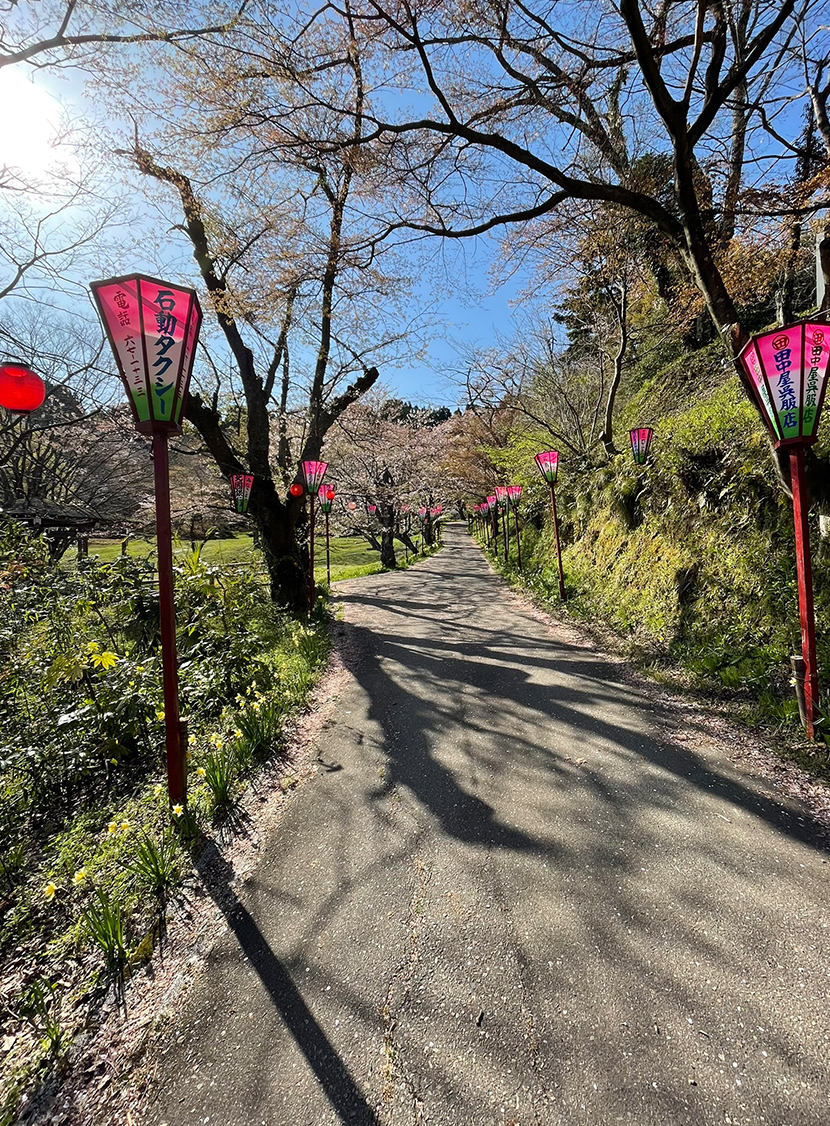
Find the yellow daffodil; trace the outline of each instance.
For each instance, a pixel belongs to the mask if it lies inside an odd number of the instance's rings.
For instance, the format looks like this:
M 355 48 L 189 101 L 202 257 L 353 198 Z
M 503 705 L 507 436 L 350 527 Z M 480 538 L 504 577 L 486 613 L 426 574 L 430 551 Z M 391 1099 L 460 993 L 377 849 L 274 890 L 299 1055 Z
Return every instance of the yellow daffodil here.
M 241 730 L 237 728 L 237 729 L 234 730 L 234 735 L 237 739 L 242 738 L 243 734 Z
M 159 721 L 163 721 L 165 718 L 165 712 L 162 710 L 157 710 L 156 715 L 156 719 Z
M 205 771 L 203 767 L 198 767 L 196 771 L 196 774 L 200 777 L 204 777 L 205 775 Z
M 155 785 L 153 791 L 155 797 L 161 795 L 163 789 L 162 784 L 159 783 Z
M 82 867 L 76 871 L 73 877 L 73 884 L 79 885 L 85 881 L 87 877 L 86 869 Z
M 194 745 L 196 742 L 196 737 L 194 734 L 190 734 L 188 738 L 188 741 L 190 745 Z
M 51 881 L 47 883 L 44 889 L 44 895 L 47 900 L 51 900 L 54 896 L 57 889 L 55 884 Z
M 116 833 L 118 826 L 116 821 L 111 821 L 108 825 L 108 833 L 111 835 Z
M 129 820 L 125 819 L 121 823 L 120 827 L 122 831 L 127 831 L 131 828 L 131 824 Z
M 173 806 L 172 812 L 174 816 L 179 817 L 183 812 L 183 807 L 180 803 Z

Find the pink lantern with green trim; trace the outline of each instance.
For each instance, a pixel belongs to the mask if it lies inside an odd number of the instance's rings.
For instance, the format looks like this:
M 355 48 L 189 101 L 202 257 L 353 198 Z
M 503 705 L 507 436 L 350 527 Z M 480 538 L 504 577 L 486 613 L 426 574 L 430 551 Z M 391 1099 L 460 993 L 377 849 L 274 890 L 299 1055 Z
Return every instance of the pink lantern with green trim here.
M 555 495 L 555 487 L 558 471 L 558 451 L 544 451 L 536 454 L 534 459 L 540 472 L 549 486 L 553 525 L 558 568 L 558 579 L 560 599 L 565 600 L 565 588 L 558 520 Z
M 327 469 L 327 462 L 312 460 L 304 460 L 301 464 L 301 471 L 303 476 L 305 487 L 309 495 L 310 505 L 309 528 L 309 613 L 313 610 L 315 599 L 314 562 L 315 527 L 315 513 L 314 508 L 315 498 L 321 485 Z
M 165 728 L 169 800 L 172 807 L 186 803 L 186 771 L 180 724 L 170 501 L 168 436 L 181 433 L 183 413 L 203 314 L 194 289 L 135 273 L 89 284 L 124 387 L 137 431 L 152 437 L 156 517 Z
M 232 474 L 229 479 L 232 499 L 232 502 L 237 512 L 242 513 L 246 513 L 248 509 L 251 492 L 254 481 L 253 475 L 249 474 Z
M 522 571 L 521 542 L 518 512 L 519 503 L 523 489 L 521 485 L 512 485 L 507 487 L 507 498 L 509 507 L 512 508 L 515 524 L 517 548 L 517 559 L 519 571 Z
M 640 427 L 629 431 L 632 449 L 633 459 L 636 464 L 644 464 L 647 459 L 653 434 L 653 429 L 648 427 Z
M 802 322 L 766 332 L 752 338 L 740 353 L 740 361 L 746 372 L 762 417 L 774 440 L 777 447 L 794 444 L 811 445 L 817 440 L 819 422 L 826 390 L 830 352 L 830 327 L 825 323 L 807 320 Z
M 137 274 L 90 283 L 90 288 L 103 323 L 127 394 L 137 431 L 146 434 L 157 432 L 180 433 L 183 406 L 189 384 L 202 316 L 196 293 L 193 289 Z
M 785 449 L 788 453 L 794 517 L 802 655 L 793 659 L 800 710 L 808 738 L 814 737 L 819 694 L 808 513 L 810 505 L 805 474 L 804 449 L 816 442 L 826 390 L 830 360 L 830 325 L 812 318 L 768 331 L 753 337 L 740 353 L 739 360 L 746 374 L 746 380 L 776 449 Z
M 305 486 L 310 496 L 316 495 L 325 475 L 327 468 L 327 463 L 322 461 L 307 460 L 301 463 L 301 469 L 303 476 Z
M 534 459 L 542 475 L 550 486 L 556 483 L 558 467 L 558 451 L 545 451 L 537 454 Z

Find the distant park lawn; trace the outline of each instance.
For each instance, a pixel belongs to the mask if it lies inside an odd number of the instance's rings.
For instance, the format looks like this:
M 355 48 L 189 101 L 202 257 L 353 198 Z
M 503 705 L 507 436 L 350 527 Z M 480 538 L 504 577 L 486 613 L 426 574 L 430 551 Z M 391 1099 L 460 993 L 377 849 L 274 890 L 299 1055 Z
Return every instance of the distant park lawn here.
M 359 537 L 332 537 L 330 544 L 332 582 L 374 573 L 380 570 L 378 553 Z M 244 535 L 233 538 L 208 540 L 202 550 L 203 561 L 219 560 L 225 563 L 231 562 L 262 564 L 261 556 L 254 549 L 251 535 Z M 90 539 L 89 556 L 97 556 L 103 562 L 111 562 L 120 556 L 121 545 L 119 540 L 103 539 Z M 319 537 L 315 544 L 315 575 L 318 581 L 326 581 L 325 540 Z M 155 552 L 155 542 L 141 539 L 130 539 L 127 554 L 138 557 L 143 557 Z M 192 550 L 188 541 L 175 541 L 174 555 L 184 557 Z M 74 566 L 76 556 L 73 549 L 64 557 L 68 565 Z

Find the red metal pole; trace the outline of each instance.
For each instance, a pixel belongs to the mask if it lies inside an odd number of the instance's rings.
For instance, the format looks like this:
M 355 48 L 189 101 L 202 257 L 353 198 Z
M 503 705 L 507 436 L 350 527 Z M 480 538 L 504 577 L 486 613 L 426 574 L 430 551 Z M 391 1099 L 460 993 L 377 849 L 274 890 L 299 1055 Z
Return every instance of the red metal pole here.
M 166 432 L 154 432 L 152 444 L 154 467 L 159 583 L 159 596 L 163 673 L 163 688 L 169 801 L 171 805 L 184 804 L 186 800 L 186 782 L 184 756 L 180 727 L 172 555 L 172 537 L 169 483 L 168 437 Z
M 555 498 L 555 490 L 552 481 L 550 484 L 550 492 L 556 547 L 558 566 L 559 588 L 560 600 L 565 601 L 565 587 L 561 553 L 561 549 L 557 514 Z
M 314 497 L 312 493 L 309 494 L 310 504 L 310 555 L 309 578 L 309 614 L 313 611 L 315 596 L 314 567 L 314 524 L 315 520 L 314 503 Z
M 521 573 L 522 570 L 521 548 L 520 537 L 520 533 L 517 507 L 514 507 L 514 514 L 516 529 L 517 555 L 518 563 L 518 568 Z
M 326 544 L 326 560 L 327 580 L 327 584 L 330 588 L 331 583 L 330 570 L 330 544 L 329 540 L 330 536 L 329 529 L 329 512 L 325 511 L 325 518 Z
M 509 539 L 508 535 L 509 531 L 509 526 L 506 520 L 505 509 L 502 508 L 501 516 L 502 518 L 502 525 L 504 540 L 503 538 L 504 548 L 504 556 L 505 564 L 507 564 L 509 560 Z
M 798 445 L 790 449 L 790 461 L 793 503 L 800 620 L 804 666 L 805 727 L 808 739 L 814 739 L 815 713 L 819 699 L 810 543 L 808 516 L 809 505 L 804 466 L 804 446 Z

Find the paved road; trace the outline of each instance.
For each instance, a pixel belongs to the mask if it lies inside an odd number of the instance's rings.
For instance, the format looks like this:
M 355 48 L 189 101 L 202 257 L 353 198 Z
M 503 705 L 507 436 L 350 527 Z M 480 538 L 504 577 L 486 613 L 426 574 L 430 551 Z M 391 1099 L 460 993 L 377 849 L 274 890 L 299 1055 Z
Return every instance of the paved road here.
M 803 822 L 719 752 L 705 730 L 692 731 L 687 750 L 661 734 L 681 720 L 649 690 L 633 687 L 618 664 L 554 632 L 512 601 L 461 528 L 449 528 L 446 550 L 415 569 L 344 585 L 351 680 L 318 747 L 326 769 L 294 794 L 255 879 L 228 912 L 229 930 L 184 1004 L 161 1064 L 150 1126 L 325 1126 L 339 1122 L 391 1126 L 564 1126 L 830 1123 L 827 856 Z

